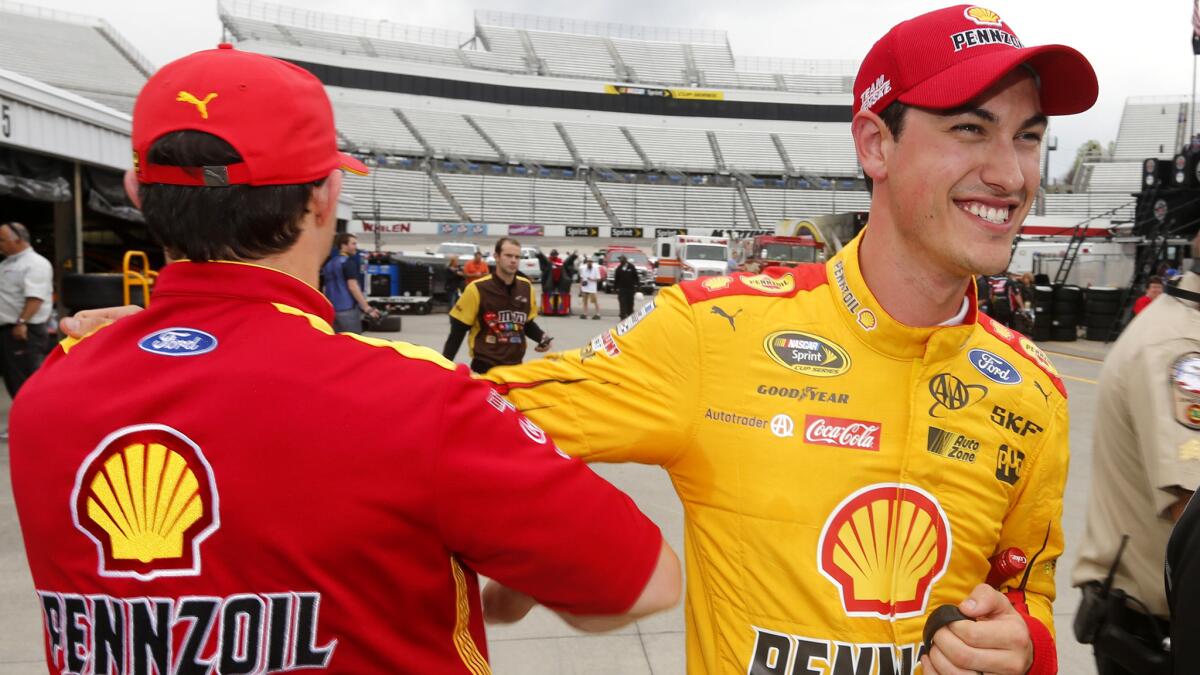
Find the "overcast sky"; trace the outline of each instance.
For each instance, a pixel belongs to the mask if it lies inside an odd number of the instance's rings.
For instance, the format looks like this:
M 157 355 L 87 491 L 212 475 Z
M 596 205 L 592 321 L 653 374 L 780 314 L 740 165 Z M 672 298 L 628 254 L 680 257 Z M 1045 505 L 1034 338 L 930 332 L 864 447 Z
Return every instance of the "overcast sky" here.
M 861 59 L 876 39 L 897 22 L 944 4 L 906 0 L 798 0 L 767 2 L 722 0 L 609 0 L 600 3 L 566 0 L 360 0 L 351 3 L 328 0 L 290 0 L 281 4 L 372 19 L 472 32 L 474 10 L 484 9 L 646 25 L 726 30 L 735 55 Z M 1092 137 L 1105 144 L 1115 139 L 1125 99 L 1132 96 L 1191 95 L 1194 61 L 1190 44 L 1192 3 L 1187 0 L 1145 0 L 1129 3 L 1101 3 L 1094 0 L 1005 0 L 988 6 L 1010 24 L 1026 46 L 1054 42 L 1071 45 L 1090 58 L 1101 82 L 1098 105 L 1084 114 L 1052 120 L 1050 135 L 1058 137 L 1058 151 L 1051 154 L 1051 176 L 1060 176 L 1068 169 L 1079 144 Z M 192 51 L 214 46 L 222 35 L 214 0 L 123 0 L 119 3 L 78 0 L 27 0 L 31 4 L 101 17 L 113 25 L 157 66 Z

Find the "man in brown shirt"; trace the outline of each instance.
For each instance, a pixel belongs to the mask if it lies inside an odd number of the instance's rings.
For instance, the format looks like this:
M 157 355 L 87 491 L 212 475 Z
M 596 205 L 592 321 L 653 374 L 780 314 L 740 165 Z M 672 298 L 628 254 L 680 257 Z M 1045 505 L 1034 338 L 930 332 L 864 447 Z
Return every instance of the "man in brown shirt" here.
M 526 351 L 526 335 L 538 342 L 536 351 L 543 352 L 548 350 L 552 339 L 534 321 L 538 312 L 530 280 L 517 274 L 520 257 L 520 244 L 513 238 L 502 238 L 495 244 L 496 272 L 468 285 L 450 313 L 451 330 L 443 350 L 443 357 L 454 360 L 464 338 L 469 332 L 468 345 L 471 357 L 470 369 L 481 374 L 498 365 L 514 365 L 522 362 Z

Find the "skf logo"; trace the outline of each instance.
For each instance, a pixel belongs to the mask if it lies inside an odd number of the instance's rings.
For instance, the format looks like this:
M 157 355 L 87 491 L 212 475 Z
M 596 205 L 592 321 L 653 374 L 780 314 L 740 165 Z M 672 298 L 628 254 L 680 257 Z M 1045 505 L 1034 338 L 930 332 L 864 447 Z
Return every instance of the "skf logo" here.
M 997 455 L 996 478 L 1001 481 L 1014 486 L 1019 479 L 1022 465 L 1026 454 L 1017 448 L 1011 448 L 1005 444 L 1001 444 Z
M 795 283 L 794 278 L 790 275 L 786 275 L 778 278 L 763 274 L 745 277 L 738 277 L 742 284 L 750 288 L 764 293 L 773 294 L 783 294 L 791 292 L 795 287 Z
M 1045 430 L 1042 426 L 1032 421 L 1014 413 L 996 404 L 992 409 L 990 416 L 991 421 L 998 426 L 1013 432 L 1023 437 L 1031 434 L 1035 435 Z
M 842 501 L 826 520 L 819 540 L 818 557 L 821 573 L 838 588 L 845 613 L 852 617 L 875 617 L 892 620 L 923 615 L 934 583 L 945 573 L 953 546 L 948 519 L 934 496 L 915 486 L 886 482 L 862 488 Z
M 977 6 L 968 7 L 964 12 L 964 17 L 981 26 L 999 27 L 1003 25 L 1003 22 L 997 13 L 991 10 Z
M 974 384 L 967 384 L 957 377 L 947 373 L 940 373 L 931 379 L 928 386 L 933 402 L 928 412 L 931 417 L 940 418 L 944 416 L 940 413 L 944 410 L 953 411 L 961 409 L 981 400 L 987 395 L 988 391 L 986 386 Z
M 713 277 L 705 279 L 701 284 L 704 289 L 711 292 L 719 291 L 728 287 L 732 284 L 732 280 L 726 276 L 722 276 L 720 277 Z
M 177 96 L 176 102 L 184 102 L 194 105 L 197 109 L 202 119 L 208 119 L 208 103 L 217 97 L 218 93 L 210 93 L 203 99 L 199 99 L 192 94 L 186 91 L 180 91 Z
M 107 436 L 80 466 L 70 502 L 75 526 L 97 544 L 100 576 L 131 577 L 146 581 L 162 576 L 195 576 L 201 572 L 200 544 L 219 527 L 218 496 L 212 470 L 199 447 L 180 432 L 163 425 L 138 425 L 121 429 Z

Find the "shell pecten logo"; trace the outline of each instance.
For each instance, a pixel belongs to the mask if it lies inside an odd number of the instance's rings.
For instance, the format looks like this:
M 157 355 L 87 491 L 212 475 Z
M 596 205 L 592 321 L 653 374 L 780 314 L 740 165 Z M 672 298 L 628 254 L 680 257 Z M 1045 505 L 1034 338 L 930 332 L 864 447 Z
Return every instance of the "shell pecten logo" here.
M 998 27 L 1002 26 L 1003 22 L 997 13 L 989 9 L 978 6 L 973 6 L 965 9 L 964 16 L 979 25 Z
M 945 573 L 951 553 L 952 539 L 948 519 L 934 496 L 916 486 L 887 483 L 873 485 L 860 489 L 842 501 L 827 518 L 818 543 L 819 572 L 838 588 L 844 612 L 851 617 L 874 617 L 892 620 L 924 615 L 934 583 Z
M 200 448 L 182 433 L 162 425 L 140 425 L 122 428 L 106 437 L 79 467 L 70 503 L 76 527 L 97 545 L 100 575 L 148 580 L 161 576 L 192 576 L 200 573 L 200 543 L 219 527 L 218 496 L 212 471 Z

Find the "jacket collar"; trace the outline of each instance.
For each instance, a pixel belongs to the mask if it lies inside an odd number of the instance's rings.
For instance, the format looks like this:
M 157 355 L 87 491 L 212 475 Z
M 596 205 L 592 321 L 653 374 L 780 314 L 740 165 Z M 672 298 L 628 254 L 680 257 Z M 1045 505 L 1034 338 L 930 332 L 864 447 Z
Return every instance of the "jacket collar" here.
M 252 302 L 279 303 L 320 317 L 328 322 L 333 321 L 333 307 L 327 298 L 311 286 L 297 278 L 279 270 L 249 263 L 226 261 L 199 262 L 177 261 L 165 266 L 161 271 L 155 284 L 153 298 L 177 296 L 195 296 L 233 298 Z
M 967 288 L 968 311 L 962 324 L 957 326 L 912 327 L 893 319 L 880 305 L 865 283 L 860 267 L 859 250 L 865 230 L 826 263 L 830 290 L 838 307 L 837 313 L 863 343 L 886 355 L 903 359 L 947 357 L 961 350 L 975 328 L 977 321 L 976 291 L 973 279 Z

